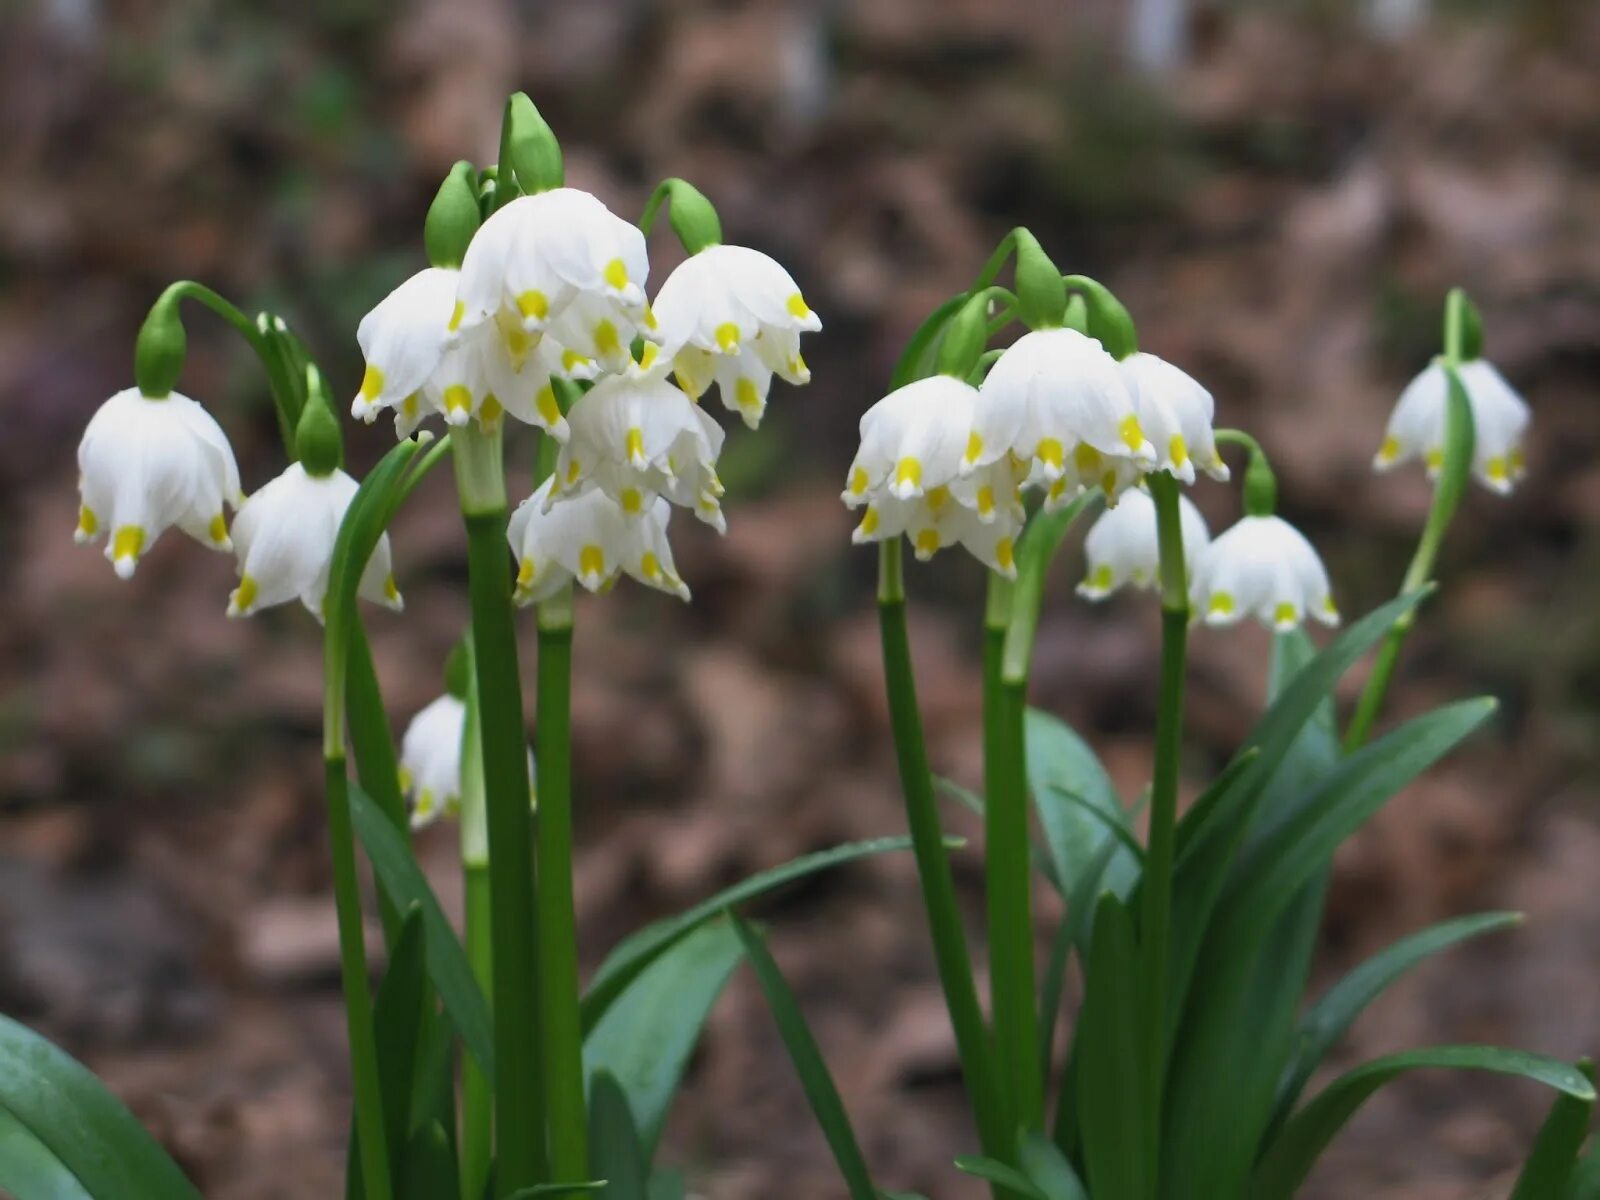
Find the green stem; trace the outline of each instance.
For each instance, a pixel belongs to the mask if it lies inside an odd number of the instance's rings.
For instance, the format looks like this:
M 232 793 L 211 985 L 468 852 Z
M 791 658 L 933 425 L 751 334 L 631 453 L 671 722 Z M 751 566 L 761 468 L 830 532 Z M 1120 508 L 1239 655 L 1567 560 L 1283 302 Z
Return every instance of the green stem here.
M 544 1072 L 544 1099 L 549 1122 L 552 1170 L 557 1181 L 575 1181 L 589 1178 L 574 901 L 572 888 L 571 701 L 572 595 L 570 587 L 539 607 L 536 699 L 536 763 L 539 802 L 537 846 L 538 886 L 536 913 L 541 954 L 541 1062 Z
M 879 615 L 888 703 L 899 771 L 918 873 L 938 970 L 955 1037 L 960 1064 L 985 1154 L 1008 1159 L 1012 1153 L 1010 1124 L 1000 1114 L 988 1036 L 981 1013 L 950 865 L 943 841 L 916 694 L 907 627 L 901 542 L 896 538 L 880 543 Z
M 325 758 L 326 799 L 330 848 L 333 870 L 341 971 L 352 1069 L 356 1131 L 366 1200 L 392 1200 L 393 1192 L 374 1029 L 373 1003 L 368 974 L 345 758 L 340 754 Z M 338 704 L 338 696 L 330 696 L 328 702 Z
M 361 621 L 357 618 L 350 623 L 345 690 L 345 701 L 351 754 L 361 786 L 400 833 L 409 840 L 409 828 L 404 797 L 401 792 L 395 750 L 372 655 Z M 381 885 L 377 889 L 377 902 L 386 945 L 392 948 L 400 926 L 400 914 L 393 900 Z
M 497 1135 L 496 1195 L 504 1198 L 545 1180 L 545 1125 L 537 1062 L 537 995 L 531 800 L 526 763 L 526 739 L 511 596 L 512 592 L 503 473 L 498 435 L 484 435 L 468 424 L 453 438 L 458 484 L 468 537 L 468 563 L 474 662 L 482 732 L 489 857 L 496 1077 L 495 1120 Z
M 1042 603 L 1047 572 L 1067 532 L 1083 511 L 1099 498 L 1093 493 L 1087 492 L 1055 512 L 1037 514 L 1029 523 L 1017 551 L 1018 577 L 1013 587 L 1010 616 L 1005 638 L 1002 668 L 1003 679 L 1008 683 L 1026 685 L 1030 672 L 1032 655 Z
M 464 1057 L 462 1080 L 463 1115 L 460 1154 L 461 1193 L 463 1197 L 483 1197 L 492 1159 L 493 1099 L 487 1078 L 469 1054 Z M 465 936 L 467 955 L 475 976 L 486 994 L 492 994 L 493 984 L 491 934 L 492 913 L 490 877 L 487 862 L 463 864 L 465 891 Z
M 1160 1107 L 1167 1052 L 1168 981 L 1179 758 L 1181 749 L 1186 646 L 1189 619 L 1186 575 L 1178 501 L 1178 483 L 1170 474 L 1163 472 L 1149 476 L 1149 489 L 1156 506 L 1162 602 L 1162 645 L 1155 756 L 1151 794 L 1148 845 L 1141 894 L 1140 948 L 1144 986 L 1143 1037 L 1144 1094 L 1148 1118 L 1146 1152 L 1154 1157 L 1160 1145 Z
M 1029 1130 L 1040 1128 L 1043 1118 L 1043 1088 L 1039 1061 L 1026 783 L 1024 775 L 1024 734 L 1025 684 L 1005 682 L 1003 668 L 1005 642 L 1012 609 L 1011 583 L 991 571 L 984 637 L 984 724 L 986 879 L 992 1006 L 998 1069 L 1016 1125 Z

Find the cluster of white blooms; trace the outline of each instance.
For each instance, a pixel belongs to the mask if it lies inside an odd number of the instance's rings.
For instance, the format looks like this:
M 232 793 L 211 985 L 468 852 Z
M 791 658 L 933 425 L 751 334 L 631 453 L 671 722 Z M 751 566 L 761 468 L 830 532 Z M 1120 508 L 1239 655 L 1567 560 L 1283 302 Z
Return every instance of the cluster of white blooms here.
M 357 333 L 368 366 L 352 412 L 366 421 L 391 408 L 401 436 L 434 412 L 456 426 L 474 420 L 491 429 L 506 415 L 542 428 L 562 444 L 554 477 L 517 509 L 509 530 L 519 565 L 518 596 L 525 604 L 547 597 L 572 580 L 599 591 L 623 573 L 686 599 L 689 591 L 674 569 L 665 531 L 671 506 L 682 505 L 720 532 L 725 528 L 716 465 L 724 440 L 723 428 L 696 402 L 713 381 L 719 384 L 723 402 L 753 428 L 762 416 L 774 374 L 796 384 L 810 379 L 799 346 L 801 333 L 821 328 L 788 272 L 760 251 L 714 243 L 693 254 L 668 277 L 652 306 L 645 296 L 648 261 L 644 234 L 585 191 L 564 187 L 514 199 L 487 219 L 471 241 L 459 271 L 434 267 L 414 275 L 367 315 Z M 591 385 L 564 415 L 556 392 L 560 380 Z
M 454 817 L 460 813 L 463 789 L 462 764 L 467 713 L 465 701 L 447 691 L 415 713 L 402 738 L 399 757 L 400 783 L 409 803 L 411 827 L 416 830 L 429 825 L 442 816 Z M 534 776 L 534 760 L 530 749 L 527 756 L 530 783 Z
M 1113 505 L 1148 473 L 1166 469 L 1185 482 L 1193 482 L 1196 463 L 1216 478 L 1227 479 L 1228 469 L 1217 454 L 1212 427 L 1214 403 L 1210 393 L 1179 369 L 1150 354 L 1136 353 L 1119 362 L 1096 340 L 1068 327 L 1030 331 L 1001 354 L 979 388 L 942 374 L 904 386 L 875 404 L 860 420 L 861 444 L 842 495 L 847 507 L 865 510 L 853 536 L 857 543 L 907 535 L 917 556 L 925 559 L 944 546 L 960 544 L 1001 575 L 1015 575 L 1014 542 L 1024 523 L 1023 486 L 1042 486 L 1048 511 L 1091 489 L 1100 489 Z

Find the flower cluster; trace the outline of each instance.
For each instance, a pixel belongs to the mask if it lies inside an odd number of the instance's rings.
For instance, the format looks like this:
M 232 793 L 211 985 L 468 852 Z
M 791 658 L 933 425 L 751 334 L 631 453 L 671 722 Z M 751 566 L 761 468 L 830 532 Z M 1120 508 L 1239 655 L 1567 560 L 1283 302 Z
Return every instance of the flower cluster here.
M 651 305 L 645 294 L 648 260 L 644 234 L 587 192 L 563 186 L 514 199 L 487 218 L 467 247 L 459 269 L 432 266 L 406 281 L 365 317 L 357 334 L 368 365 L 351 412 L 367 422 L 388 408 L 402 437 L 429 415 L 493 431 L 506 416 L 541 428 L 561 444 L 554 475 L 514 513 L 509 534 L 518 563 L 517 596 L 524 604 L 543 600 L 574 580 L 593 592 L 607 587 L 622 573 L 687 600 L 689 592 L 674 566 L 666 532 L 672 506 L 683 506 L 720 532 L 725 528 L 716 464 L 725 438 L 721 427 L 696 401 L 714 381 L 725 404 L 753 428 L 760 423 L 774 374 L 797 384 L 810 379 L 799 347 L 800 335 L 821 326 L 786 270 L 756 250 L 717 243 L 701 247 L 671 273 Z M 566 412 L 561 395 L 581 392 Z

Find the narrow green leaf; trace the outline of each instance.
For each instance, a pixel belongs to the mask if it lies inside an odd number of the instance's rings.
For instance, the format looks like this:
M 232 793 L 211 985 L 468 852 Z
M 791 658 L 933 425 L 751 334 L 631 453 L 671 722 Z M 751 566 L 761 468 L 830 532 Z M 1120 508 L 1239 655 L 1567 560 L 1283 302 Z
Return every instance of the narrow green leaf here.
M 846 1183 L 851 1200 L 876 1200 L 878 1193 L 871 1180 L 839 1093 L 795 998 L 759 932 L 730 911 L 729 917 L 762 988 L 811 1106 Z
M 627 1098 L 618 1082 L 609 1072 L 602 1070 L 591 1075 L 589 1087 L 589 1148 L 591 1169 L 609 1182 L 606 1191 L 607 1200 L 648 1200 L 648 1165 L 646 1152 L 641 1144 Z
M 1081 962 L 1086 958 L 1089 950 L 1095 898 L 1101 890 L 1101 882 L 1107 865 L 1117 850 L 1117 844 L 1108 838 L 1102 844 L 1098 853 L 1079 877 L 1066 899 L 1066 911 L 1055 932 L 1041 987 L 1040 1049 L 1042 1070 L 1047 1079 L 1053 1061 L 1054 1031 L 1060 1013 L 1065 985 L 1065 976 L 1072 948 L 1078 948 Z M 1070 1108 L 1070 1093 L 1062 1089 L 1062 1108 Z
M 1468 939 L 1516 925 L 1523 919 L 1519 913 L 1494 912 L 1467 916 L 1446 921 L 1402 939 L 1360 964 L 1333 986 L 1300 1020 L 1294 1053 L 1280 1081 L 1269 1131 L 1275 1130 L 1287 1116 L 1317 1066 L 1369 1004 L 1393 982 L 1427 958 Z
M 737 906 L 786 884 L 851 861 L 886 852 L 909 849 L 912 841 L 907 837 L 887 837 L 843 845 L 808 855 L 751 876 L 677 915 L 657 921 L 634 932 L 615 947 L 596 972 L 583 999 L 582 1015 L 585 1032 L 591 1031 L 605 1010 L 641 971 L 668 946 L 728 908 Z M 947 843 L 953 847 L 966 844 L 956 838 Z
M 669 1107 L 705 1021 L 742 955 L 739 939 L 726 923 L 707 924 L 672 945 L 640 973 L 598 1021 L 583 1043 L 585 1075 L 608 1075 L 623 1090 L 636 1126 L 645 1161 L 651 1160 Z
M 198 1192 L 168 1155 L 92 1073 L 53 1044 L 7 1017 L 0 1016 L 0 1106 L 20 1129 L 37 1142 L 96 1200 L 201 1200 Z
M 408 845 L 372 800 L 353 784 L 350 791 L 353 823 L 376 873 L 401 907 L 419 906 L 425 933 L 426 962 L 432 983 L 468 1050 L 488 1078 L 493 1081 L 493 1045 L 489 1009 L 457 937 Z
M 1153 1098 L 1144 1097 L 1141 1084 L 1146 1075 L 1140 1064 L 1145 1051 L 1140 1042 L 1138 1019 L 1142 1003 L 1136 947 L 1131 916 L 1119 898 L 1107 893 L 1098 902 L 1086 977 L 1085 996 L 1075 1041 L 1077 1114 L 1089 1189 L 1096 1200 L 1148 1200 L 1154 1185 L 1154 1166 L 1141 1140 Z
M 648 1200 L 686 1200 L 687 1192 L 686 1182 L 681 1172 L 673 1170 L 658 1170 L 650 1176 L 647 1194 Z
M 934 787 L 955 800 L 970 812 L 981 818 L 985 816 L 987 807 L 985 798 L 974 791 L 944 777 L 934 776 Z M 1055 862 L 1046 850 L 1030 837 L 1029 842 L 1029 855 L 1030 863 L 1058 894 L 1064 894 L 1064 887 L 1056 870 Z
M 1115 853 L 1103 872 L 1103 887 L 1125 898 L 1139 874 L 1138 860 L 1141 852 L 1129 829 L 1128 815 L 1099 759 L 1078 734 L 1058 718 L 1034 708 L 1024 715 L 1028 782 L 1064 894 L 1071 889 L 1098 853 L 1101 843 L 1110 835 L 1123 844 L 1123 851 Z
M 1026 1176 L 1016 1169 L 996 1160 L 982 1156 L 959 1156 L 954 1161 L 954 1165 L 963 1172 L 998 1185 L 1024 1200 L 1052 1200 Z
M 539 1197 L 558 1197 L 580 1192 L 599 1192 L 606 1191 L 609 1185 L 607 1180 L 591 1180 L 582 1182 L 562 1183 L 544 1183 L 517 1190 L 506 1200 L 534 1200 Z
M 62 1162 L 5 1109 L 0 1109 L 0 1192 L 19 1200 L 94 1200 Z
M 1089 1200 L 1088 1194 L 1078 1176 L 1065 1156 L 1056 1145 L 1041 1133 L 1028 1132 L 1019 1139 L 1018 1152 L 1019 1165 L 1023 1173 L 1048 1200 Z
M 1436 1068 L 1486 1071 L 1530 1079 L 1578 1099 L 1593 1102 L 1596 1090 L 1583 1073 L 1569 1063 L 1521 1051 L 1485 1046 L 1446 1046 L 1409 1051 L 1377 1059 L 1353 1070 L 1334 1081 L 1291 1118 L 1261 1158 L 1251 1182 L 1249 1200 L 1291 1200 L 1317 1158 L 1356 1111 L 1377 1090 L 1395 1078 L 1412 1070 Z
M 422 1002 L 426 977 L 424 930 L 420 905 L 414 902 L 405 911 L 387 968 L 374 1001 L 374 1026 L 384 1104 L 384 1118 L 390 1146 L 400 1154 L 408 1139 L 417 1064 L 417 1052 L 423 1017 Z
M 399 1200 L 460 1200 L 458 1174 L 449 1136 L 439 1122 L 432 1122 L 414 1132 L 405 1143 L 402 1160 L 402 1169 L 397 1172 Z
M 1588 1149 L 1575 1165 L 1564 1192 L 1560 1194 L 1560 1200 L 1596 1200 L 1600 1195 L 1600 1138 L 1592 1139 Z
M 1594 1105 L 1594 1099 L 1561 1094 L 1557 1096 L 1525 1163 L 1509 1200 L 1545 1200 L 1561 1196 L 1574 1177 Z M 1586 1060 L 1578 1064 L 1579 1069 L 1592 1084 L 1595 1076 L 1593 1063 Z

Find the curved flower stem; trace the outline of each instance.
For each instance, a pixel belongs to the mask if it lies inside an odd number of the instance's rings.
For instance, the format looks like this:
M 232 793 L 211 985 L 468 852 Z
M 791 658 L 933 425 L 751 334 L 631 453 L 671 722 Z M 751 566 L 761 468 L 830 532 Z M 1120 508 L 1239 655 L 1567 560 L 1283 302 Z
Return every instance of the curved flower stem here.
M 488 839 L 496 1074 L 495 1117 L 497 1153 L 496 1194 L 503 1197 L 545 1181 L 545 1118 L 540 1093 L 537 1054 L 539 1019 L 535 948 L 531 800 L 526 762 L 526 740 L 514 625 L 500 433 L 486 434 L 468 423 L 453 438 L 458 487 L 467 533 L 473 652 L 482 735 Z
M 984 657 L 984 724 L 986 881 L 992 1005 L 998 1070 L 1015 1124 L 1029 1131 L 1041 1127 L 1043 1116 L 1043 1089 L 1038 1044 L 1033 934 L 1024 737 L 1025 681 L 1007 682 L 1003 669 L 1005 643 L 1012 610 L 1012 584 L 991 571 L 985 618 Z
M 1470 401 L 1458 373 L 1470 316 L 1464 294 L 1457 289 L 1451 293 L 1446 305 L 1444 367 L 1448 382 L 1444 454 L 1429 513 L 1415 552 L 1401 585 L 1400 596 L 1430 584 L 1440 547 L 1465 490 L 1475 452 L 1475 430 Z M 1415 621 L 1415 607 L 1396 621 L 1380 646 L 1371 673 L 1356 706 L 1343 743 L 1347 754 L 1364 745 L 1380 712 L 1394 674 L 1403 644 Z
M 1147 1152 L 1154 1162 L 1160 1146 L 1160 1107 L 1167 1052 L 1168 973 L 1179 760 L 1181 749 L 1186 646 L 1189 619 L 1187 582 L 1179 512 L 1179 483 L 1165 471 L 1148 476 L 1149 491 L 1156 504 L 1162 612 L 1162 644 L 1155 755 L 1151 794 L 1148 843 L 1141 895 L 1140 946 L 1144 1003 L 1142 1048 L 1145 1077 L 1143 1094 L 1147 1105 Z
M 959 1060 L 985 1154 L 1008 1159 L 1012 1152 L 1011 1126 L 1001 1113 L 988 1036 L 979 1004 L 955 888 L 938 815 L 917 698 L 907 630 L 901 542 L 893 538 L 880 544 L 878 604 L 887 696 L 898 767 L 922 893 L 940 979 L 955 1036 Z
M 539 805 L 537 824 L 537 919 L 540 960 L 541 1061 L 550 1134 L 551 1168 L 559 1182 L 588 1179 L 588 1158 L 574 902 L 572 886 L 573 827 L 571 777 L 571 673 L 573 602 L 571 584 L 539 606 L 536 699 L 536 764 Z
M 1031 670 L 1031 659 L 1042 603 L 1046 574 L 1067 532 L 1083 512 L 1099 499 L 1097 493 L 1085 492 L 1058 511 L 1036 514 L 1029 523 L 1017 551 L 1018 578 L 1013 586 L 1009 622 L 1005 633 L 1002 674 L 1005 683 L 1027 685 Z

